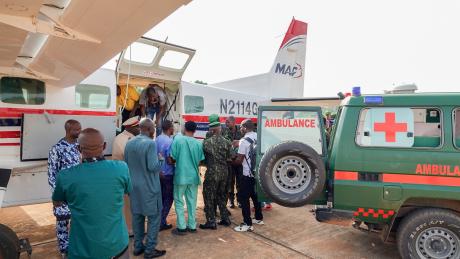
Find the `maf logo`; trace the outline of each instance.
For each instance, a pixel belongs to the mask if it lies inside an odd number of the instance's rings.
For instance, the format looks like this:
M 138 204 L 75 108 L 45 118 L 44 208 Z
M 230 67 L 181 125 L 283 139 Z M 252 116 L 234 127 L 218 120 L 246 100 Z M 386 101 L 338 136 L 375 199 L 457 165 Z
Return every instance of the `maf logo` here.
M 292 77 L 294 78 L 298 78 L 302 77 L 302 67 L 301 65 L 297 63 L 294 65 L 293 66 L 279 63 L 277 63 L 275 69 L 275 73 L 280 74 L 286 75 L 287 74 Z

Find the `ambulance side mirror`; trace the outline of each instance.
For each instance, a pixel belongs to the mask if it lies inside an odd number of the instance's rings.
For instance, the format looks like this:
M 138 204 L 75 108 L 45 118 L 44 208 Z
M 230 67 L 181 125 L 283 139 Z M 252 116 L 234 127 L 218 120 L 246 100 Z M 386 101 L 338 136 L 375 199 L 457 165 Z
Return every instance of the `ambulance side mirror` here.
M 413 137 L 414 135 L 414 133 L 412 132 L 407 132 L 407 137 Z
M 364 131 L 364 136 L 369 137 L 370 136 L 370 132 L 368 131 Z

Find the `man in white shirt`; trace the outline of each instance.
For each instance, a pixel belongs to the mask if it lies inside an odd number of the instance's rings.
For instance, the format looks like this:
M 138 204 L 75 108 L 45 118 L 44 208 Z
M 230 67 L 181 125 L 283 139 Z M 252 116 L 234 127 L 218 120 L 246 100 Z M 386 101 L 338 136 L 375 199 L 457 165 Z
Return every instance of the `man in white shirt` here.
M 137 116 L 136 116 L 127 120 L 123 123 L 124 131 L 116 136 L 113 142 L 112 151 L 112 160 L 117 160 L 124 161 L 124 151 L 127 143 L 130 139 L 135 137 L 140 133 L 139 124 L 139 120 Z M 123 210 L 125 217 L 126 224 L 128 229 L 128 233 L 131 234 L 133 233 L 132 228 L 132 224 L 130 206 L 129 199 L 127 195 L 125 195 L 124 200 L 124 206 Z
M 243 165 L 243 174 L 240 178 L 240 191 L 238 193 L 242 208 L 242 213 L 244 222 L 233 229 L 236 231 L 240 232 L 253 231 L 253 224 L 264 225 L 263 218 L 260 202 L 259 204 L 255 188 L 256 181 L 254 175 L 255 168 L 252 168 L 251 157 L 251 150 L 255 151 L 257 138 L 257 134 L 255 131 L 255 124 L 250 119 L 246 119 L 241 124 L 241 131 L 244 136 L 239 143 L 238 154 L 233 163 L 236 165 Z M 250 199 L 252 199 L 255 210 L 255 218 L 251 219 Z

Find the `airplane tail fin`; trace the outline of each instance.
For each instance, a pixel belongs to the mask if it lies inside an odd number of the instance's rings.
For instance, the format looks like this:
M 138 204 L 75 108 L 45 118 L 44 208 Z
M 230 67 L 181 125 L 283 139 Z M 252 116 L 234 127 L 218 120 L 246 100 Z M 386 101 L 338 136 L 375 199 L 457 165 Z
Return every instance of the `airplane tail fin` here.
M 276 57 L 275 61 L 269 73 L 270 83 L 270 96 L 278 98 L 303 97 L 305 70 L 306 43 L 307 29 L 307 23 L 293 19 L 286 33 Z

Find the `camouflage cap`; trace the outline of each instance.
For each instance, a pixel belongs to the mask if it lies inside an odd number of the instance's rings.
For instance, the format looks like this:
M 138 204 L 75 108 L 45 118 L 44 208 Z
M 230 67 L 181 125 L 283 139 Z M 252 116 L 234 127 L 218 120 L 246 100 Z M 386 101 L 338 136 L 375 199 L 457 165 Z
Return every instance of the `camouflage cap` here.
M 215 127 L 220 126 L 220 122 L 219 117 L 217 114 L 211 114 L 209 117 L 209 125 L 207 125 L 211 128 Z

